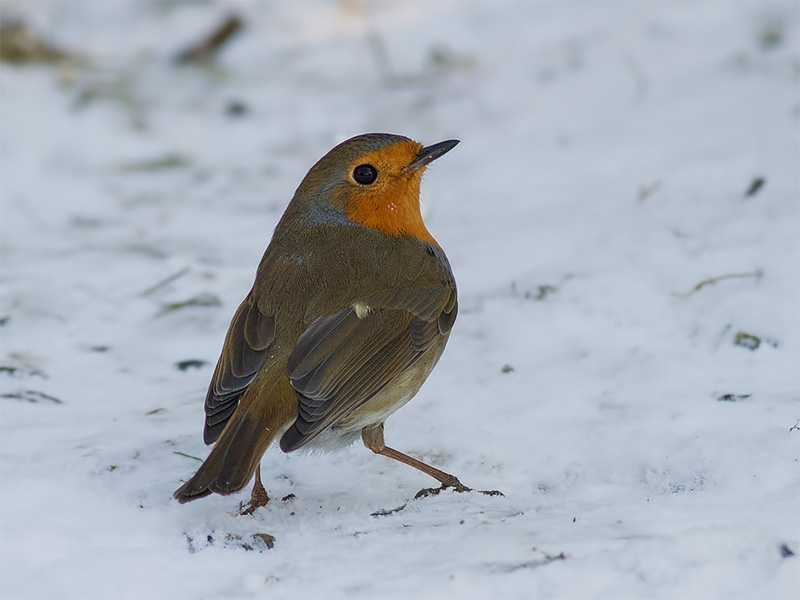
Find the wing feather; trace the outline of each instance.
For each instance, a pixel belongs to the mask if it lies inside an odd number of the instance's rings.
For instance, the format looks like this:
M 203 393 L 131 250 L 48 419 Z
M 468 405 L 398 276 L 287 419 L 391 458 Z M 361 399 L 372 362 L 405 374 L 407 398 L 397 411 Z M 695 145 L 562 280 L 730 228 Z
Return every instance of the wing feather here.
M 412 365 L 448 333 L 455 317 L 455 288 L 406 286 L 396 290 L 374 294 L 358 304 L 369 309 L 356 311 L 355 304 L 330 315 L 319 317 L 311 323 L 300 337 L 288 360 L 286 372 L 299 396 L 300 406 L 298 418 L 282 438 L 281 447 L 286 451 L 297 449 L 310 442 L 326 429 L 335 424 L 361 406 Z
M 263 314 L 253 300 L 251 292 L 238 308 L 233 318 L 213 377 L 208 389 L 205 402 L 206 421 L 204 431 L 204 441 L 208 444 L 215 442 L 236 408 L 241 397 L 266 362 L 268 348 L 274 338 L 275 328 L 274 318 L 270 315 Z

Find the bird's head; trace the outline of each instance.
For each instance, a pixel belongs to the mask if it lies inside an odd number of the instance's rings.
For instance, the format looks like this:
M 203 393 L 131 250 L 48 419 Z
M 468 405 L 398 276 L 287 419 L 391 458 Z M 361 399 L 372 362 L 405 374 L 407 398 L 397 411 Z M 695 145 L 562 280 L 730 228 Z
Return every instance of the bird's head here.
M 295 196 L 306 208 L 321 214 L 343 217 L 352 223 L 376 229 L 393 236 L 411 235 L 435 244 L 435 241 L 425 227 L 421 216 L 419 198 L 421 177 L 429 163 L 446 153 L 458 144 L 459 140 L 449 140 L 425 147 L 421 144 L 406 137 L 389 134 L 364 134 L 350 139 L 336 146 L 313 166 L 299 187 Z

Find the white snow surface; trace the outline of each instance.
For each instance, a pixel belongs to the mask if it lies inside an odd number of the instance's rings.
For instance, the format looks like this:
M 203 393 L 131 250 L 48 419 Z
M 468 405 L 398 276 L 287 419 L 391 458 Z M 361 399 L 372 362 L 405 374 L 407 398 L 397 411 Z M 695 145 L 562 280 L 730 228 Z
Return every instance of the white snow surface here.
M 0 597 L 9 598 L 800 598 L 800 48 L 798 2 L 342 2 L 319 3 L 117 2 L 5 2 L 1 9 L 82 58 L 66 66 L 1 64 L 0 163 L 2 169 Z M 261 466 L 272 501 L 252 516 L 235 515 L 250 491 L 179 505 L 171 496 L 209 451 L 201 440 L 204 395 L 231 316 L 248 289 L 272 230 L 308 167 L 343 138 L 370 131 L 399 133 L 429 144 L 454 137 L 463 141 L 425 175 L 427 225 L 448 254 L 459 286 L 460 311 L 447 351 L 418 396 L 386 422 L 387 443 L 454 474 L 472 488 L 501 490 L 503 497 L 449 491 L 415 501 L 415 492 L 435 483 L 421 473 L 355 445 L 333 455 L 266 453 Z M 230 11 L 246 22 L 212 67 L 176 66 L 173 56 L 208 32 Z M 274 549 L 253 535 L 274 535 Z M 202 361 L 198 368 L 177 368 L 186 360 Z M 386 517 L 371 514 L 407 504 Z

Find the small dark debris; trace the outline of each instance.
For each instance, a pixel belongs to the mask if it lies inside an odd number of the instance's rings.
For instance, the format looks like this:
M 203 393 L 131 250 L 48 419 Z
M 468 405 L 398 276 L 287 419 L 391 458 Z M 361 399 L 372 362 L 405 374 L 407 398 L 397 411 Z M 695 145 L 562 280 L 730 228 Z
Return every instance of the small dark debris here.
M 550 295 L 558 291 L 557 287 L 552 285 L 548 285 L 538 285 L 535 292 L 528 290 L 522 291 L 522 297 L 526 299 L 533 299 L 539 301 L 546 299 Z M 519 293 L 519 289 L 516 281 L 511 281 L 510 289 L 511 296 L 516 297 Z
M 688 298 L 706 286 L 725 280 L 744 278 L 753 278 L 760 279 L 763 274 L 759 269 L 751 272 L 735 273 L 730 273 L 715 277 L 711 277 L 704 280 L 695 285 L 690 291 L 684 294 L 674 294 L 680 297 Z
M 43 372 L 33 369 L 27 369 L 5 365 L 0 365 L 0 372 L 16 378 L 35 377 L 46 379 L 46 377 Z
M 574 523 L 576 523 L 577 519 L 575 516 L 572 521 Z
M 789 428 L 789 432 L 796 431 L 800 431 L 800 419 L 798 419 L 794 425 Z
M 752 181 L 745 193 L 745 197 L 752 197 L 756 195 L 761 189 L 764 185 L 766 181 L 763 177 L 755 177 Z
M 563 551 L 557 555 L 551 555 L 544 553 L 544 556 L 547 561 L 550 562 L 557 560 L 566 560 L 566 556 Z
M 405 509 L 408 503 L 405 503 L 393 509 L 383 509 L 374 512 L 370 515 L 376 517 L 383 516 L 387 516 L 401 511 Z
M 141 172 L 160 171 L 187 167 L 192 163 L 187 157 L 176 154 L 167 154 L 156 158 L 124 163 L 120 166 L 120 170 L 124 172 Z
M 242 117 L 248 114 L 250 110 L 247 104 L 242 101 L 236 100 L 232 100 L 227 103 L 225 110 L 226 114 L 231 117 Z
M 203 462 L 203 459 L 178 451 L 174 451 L 174 454 L 182 456 L 202 462 Z
M 213 30 L 196 43 L 179 53 L 176 58 L 176 62 L 183 64 L 193 64 L 200 65 L 210 63 L 223 46 L 238 32 L 244 27 L 244 21 L 234 13 L 226 16 Z
M 46 375 L 37 369 L 24 369 L 20 367 L 13 367 L 6 365 L 0 366 L 0 373 L 5 373 L 17 378 L 30 377 L 40 377 L 43 379 L 47 379 Z
M 274 548 L 276 537 L 266 533 L 256 533 L 251 536 L 255 539 L 260 540 L 269 549 Z
M 534 297 L 534 300 L 541 301 L 545 299 L 550 295 L 557 292 L 558 288 L 554 286 L 548 285 L 539 285 L 537 293 Z
M 249 544 L 243 540 L 242 536 L 232 533 L 227 533 L 224 538 L 225 542 L 231 542 L 247 551 L 252 551 L 253 547 Z
M 70 53 L 56 46 L 26 24 L 19 20 L 13 20 L 0 24 L 0 61 L 18 64 L 33 63 L 57 63 L 70 57 Z
M 156 409 L 149 411 L 145 413 L 147 416 L 154 415 L 167 411 L 163 408 L 156 408 Z
M 70 218 L 70 225 L 73 227 L 83 229 L 97 229 L 106 225 L 106 222 L 102 219 L 93 216 L 77 215 Z
M 23 400 L 32 403 L 37 403 L 41 401 L 46 401 L 55 404 L 63 404 L 63 401 L 47 394 L 33 390 L 25 390 L 17 392 L 3 394 L 0 397 L 5 398 Z
M 5 317 L 0 317 L 0 326 L 4 326 L 5 325 L 9 322 L 10 318 L 9 316 L 3 316 Z
M 159 316 L 188 307 L 217 307 L 222 305 L 222 303 L 216 295 L 209 293 L 202 293 L 184 301 L 165 304 L 159 314 Z
M 143 291 L 139 294 L 143 297 L 150 295 L 190 272 L 190 267 L 185 267 L 161 280 Z
M 112 472 L 117 469 L 117 465 L 109 465 L 109 471 Z
M 781 556 L 782 558 L 786 558 L 794 556 L 795 554 L 788 546 L 788 545 L 784 543 L 785 544 L 781 544 L 780 549 Z
M 567 557 L 563 551 L 557 555 L 552 555 L 546 552 L 539 550 L 535 547 L 532 547 L 531 550 L 538 553 L 542 554 L 546 562 L 552 562 L 556 560 L 566 560 Z
M 730 394 L 726 394 L 720 395 L 717 399 L 717 401 L 726 402 L 735 402 L 749 398 L 752 394 L 732 394 L 728 393 Z
M 498 565 L 498 568 L 505 572 L 509 573 L 525 569 L 533 569 L 546 566 L 557 560 L 566 560 L 568 557 L 562 552 L 557 555 L 551 555 L 545 552 L 539 551 L 534 547 L 532 550 L 542 555 L 543 558 L 516 564 L 508 564 Z
M 758 42 L 762 49 L 767 50 L 771 50 L 780 46 L 783 40 L 783 32 L 777 26 L 771 25 L 763 28 L 758 35 Z
M 505 374 L 510 373 L 515 371 L 514 367 L 510 364 L 506 364 L 501 368 L 501 372 Z
M 90 345 L 89 350 L 93 352 L 102 353 L 109 352 L 107 351 L 111 348 L 108 346 L 102 345 L 98 345 L 96 346 L 91 346 Z
M 662 184 L 659 180 L 649 184 L 644 184 L 640 185 L 637 194 L 637 202 L 642 203 L 661 188 Z
M 296 497 L 294 493 L 290 493 L 282 498 L 283 503 L 284 502 L 287 502 L 295 500 Z
M 734 345 L 741 346 L 748 349 L 752 351 L 756 350 L 761 344 L 761 339 L 754 335 L 753 335 L 740 331 L 735 334 L 734 339 Z
M 206 365 L 208 363 L 202 360 L 196 359 L 190 359 L 186 360 L 177 362 L 175 366 L 176 366 L 178 370 L 185 371 L 189 369 L 196 368 L 200 368 Z
M 428 59 L 430 64 L 437 68 L 451 70 L 472 70 L 475 66 L 475 61 L 471 57 L 464 55 L 460 55 L 445 47 L 437 46 L 430 49 Z

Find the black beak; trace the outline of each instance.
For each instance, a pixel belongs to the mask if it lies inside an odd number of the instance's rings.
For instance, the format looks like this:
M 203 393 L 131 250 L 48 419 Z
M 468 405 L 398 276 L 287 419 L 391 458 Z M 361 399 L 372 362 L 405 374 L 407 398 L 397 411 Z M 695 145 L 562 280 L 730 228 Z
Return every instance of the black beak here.
M 461 140 L 448 140 L 425 147 L 420 150 L 415 159 L 407 168 L 414 170 L 421 168 L 448 152 L 458 144 Z

